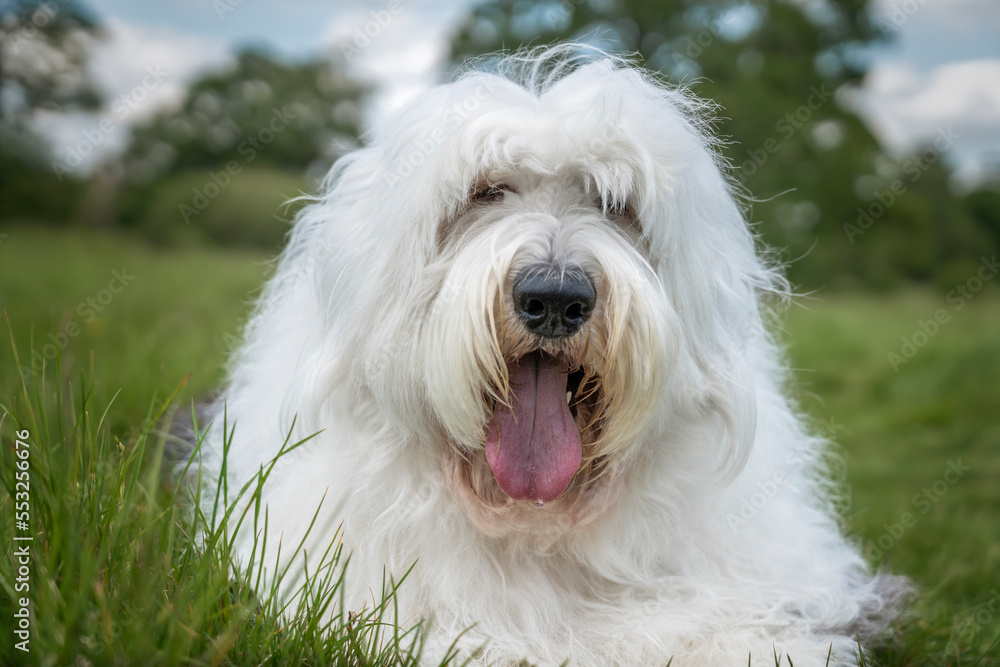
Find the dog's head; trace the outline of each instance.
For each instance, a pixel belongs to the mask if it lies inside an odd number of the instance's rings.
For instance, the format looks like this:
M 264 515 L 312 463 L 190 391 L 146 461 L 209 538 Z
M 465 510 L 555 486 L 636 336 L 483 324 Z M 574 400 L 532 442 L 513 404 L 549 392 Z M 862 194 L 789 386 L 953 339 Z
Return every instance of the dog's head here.
M 759 291 L 773 288 L 775 276 L 756 256 L 754 243 L 704 130 L 703 108 L 688 95 L 658 83 L 642 71 L 611 58 L 576 66 L 562 54 L 550 52 L 505 60 L 499 73 L 469 73 L 455 83 L 434 88 L 401 110 L 365 148 L 347 157 L 335 168 L 326 202 L 307 213 L 296 236 L 303 254 L 321 252 L 316 281 L 336 343 L 351 392 L 377 424 L 391 424 L 410 448 L 426 448 L 441 459 L 449 483 L 484 528 L 499 530 L 496 517 L 527 516 L 538 506 L 565 509 L 575 516 L 593 516 L 612 503 L 624 473 L 642 461 L 642 451 L 671 446 L 669 435 L 699 424 L 709 435 L 696 454 L 725 476 L 737 471 L 747 456 L 755 415 L 747 352 L 760 332 Z

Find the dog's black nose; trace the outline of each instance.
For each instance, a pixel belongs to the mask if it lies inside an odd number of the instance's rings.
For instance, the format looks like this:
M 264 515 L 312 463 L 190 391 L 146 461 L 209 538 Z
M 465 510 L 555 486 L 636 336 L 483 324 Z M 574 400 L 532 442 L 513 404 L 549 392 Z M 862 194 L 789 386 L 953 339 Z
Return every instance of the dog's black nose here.
M 513 294 L 514 305 L 526 327 L 535 334 L 551 338 L 565 337 L 574 334 L 589 318 L 595 302 L 595 290 L 589 277 L 580 269 L 561 269 L 550 266 L 528 268 L 520 273 L 514 283 Z

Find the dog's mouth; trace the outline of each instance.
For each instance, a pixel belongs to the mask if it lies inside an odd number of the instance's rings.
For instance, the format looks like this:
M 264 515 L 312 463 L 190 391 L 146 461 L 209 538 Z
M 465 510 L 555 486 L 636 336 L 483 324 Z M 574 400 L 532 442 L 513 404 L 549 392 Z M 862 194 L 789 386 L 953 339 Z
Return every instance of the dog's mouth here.
M 596 419 L 602 391 L 600 377 L 583 366 L 574 367 L 562 359 L 537 349 L 507 364 L 508 390 L 502 400 L 492 401 L 492 415 L 486 441 L 486 458 L 501 490 L 513 499 L 531 501 L 540 505 L 554 500 L 564 493 L 589 457 L 584 450 L 597 439 L 599 427 Z

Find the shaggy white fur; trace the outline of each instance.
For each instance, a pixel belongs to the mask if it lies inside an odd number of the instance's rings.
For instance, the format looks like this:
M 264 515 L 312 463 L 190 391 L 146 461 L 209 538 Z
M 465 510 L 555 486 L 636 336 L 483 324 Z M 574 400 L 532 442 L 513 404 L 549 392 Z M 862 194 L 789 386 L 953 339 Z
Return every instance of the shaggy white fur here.
M 315 561 L 339 526 L 350 561 L 347 604 L 360 608 L 382 587 L 383 569 L 398 576 L 417 563 L 399 592 L 402 617 L 430 619 L 429 658 L 439 654 L 462 630 L 464 651 L 486 643 L 480 663 L 510 665 L 522 658 L 541 664 L 698 666 L 774 665 L 774 653 L 790 656 L 797 667 L 829 664 L 854 666 L 857 647 L 885 630 L 906 583 L 870 573 L 855 543 L 842 536 L 834 509 L 835 491 L 825 480 L 825 442 L 808 431 L 787 394 L 783 358 L 764 325 L 786 289 L 779 272 L 762 260 L 707 131 L 705 105 L 623 61 L 606 57 L 579 63 L 567 48 L 501 58 L 490 71 L 471 71 L 416 98 L 331 170 L 322 195 L 303 210 L 234 361 L 227 390 L 216 405 L 207 447 L 217 466 L 223 445 L 222 408 L 235 432 L 227 466 L 230 490 L 253 478 L 287 441 L 320 434 L 278 462 L 262 493 L 270 528 L 265 563 L 296 546 L 324 500 L 305 550 Z M 252 543 L 250 528 L 241 541 L 244 563 Z

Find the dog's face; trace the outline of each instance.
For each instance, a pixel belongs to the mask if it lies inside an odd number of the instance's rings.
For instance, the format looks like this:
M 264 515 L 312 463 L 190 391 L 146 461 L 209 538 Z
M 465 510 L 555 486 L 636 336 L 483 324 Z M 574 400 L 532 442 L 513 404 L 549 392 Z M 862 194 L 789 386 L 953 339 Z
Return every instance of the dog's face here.
M 429 395 L 447 429 L 452 448 L 455 488 L 465 489 L 479 502 L 495 507 L 522 500 L 539 508 L 558 499 L 570 505 L 604 487 L 638 440 L 659 399 L 676 354 L 678 335 L 676 318 L 650 262 L 648 243 L 626 193 L 601 190 L 593 175 L 577 166 L 593 147 L 581 146 L 577 155 L 535 144 L 533 149 L 571 159 L 563 165 L 522 158 L 477 175 L 465 203 L 439 226 L 437 259 L 443 280 L 424 323 Z
M 548 83 L 542 91 L 529 90 L 497 77 L 471 78 L 432 91 L 406 109 L 343 174 L 339 195 L 356 204 L 340 215 L 364 217 L 369 227 L 352 224 L 350 248 L 371 248 L 371 284 L 357 283 L 360 322 L 353 333 L 351 373 L 382 414 L 421 447 L 433 442 L 449 486 L 484 530 L 499 533 L 545 521 L 537 516 L 562 512 L 578 522 L 598 515 L 613 504 L 622 477 L 644 448 L 659 446 L 665 431 L 695 419 L 719 421 L 718 445 L 704 455 L 717 463 L 738 465 L 752 424 L 750 398 L 739 383 L 740 349 L 757 319 L 756 290 L 769 277 L 754 255 L 752 240 L 706 143 L 684 106 L 688 99 L 608 63 L 599 62 Z

